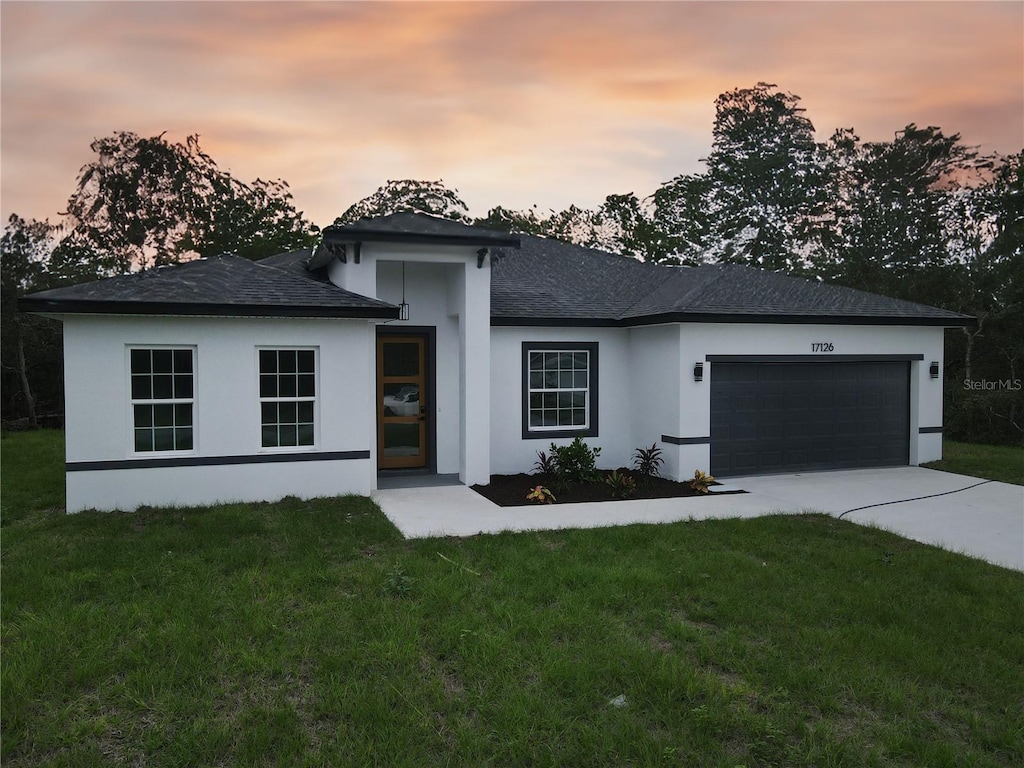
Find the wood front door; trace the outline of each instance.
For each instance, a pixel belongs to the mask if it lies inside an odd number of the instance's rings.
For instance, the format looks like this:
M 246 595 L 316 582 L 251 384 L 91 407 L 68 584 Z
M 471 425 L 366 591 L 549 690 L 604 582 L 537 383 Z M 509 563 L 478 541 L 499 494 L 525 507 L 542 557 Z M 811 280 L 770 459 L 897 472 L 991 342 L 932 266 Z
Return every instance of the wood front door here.
M 428 393 L 426 389 L 426 340 L 424 336 L 380 335 L 377 340 L 377 408 L 378 464 L 380 469 L 424 467 L 428 465 L 427 420 Z

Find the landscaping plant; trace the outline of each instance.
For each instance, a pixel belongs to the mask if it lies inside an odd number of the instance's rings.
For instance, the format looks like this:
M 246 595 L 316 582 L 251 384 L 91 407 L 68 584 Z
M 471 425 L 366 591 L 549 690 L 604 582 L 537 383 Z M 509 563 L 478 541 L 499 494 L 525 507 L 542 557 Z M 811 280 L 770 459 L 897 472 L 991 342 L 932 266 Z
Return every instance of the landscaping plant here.
M 607 475 L 604 482 L 609 486 L 612 498 L 626 498 L 635 494 L 637 487 L 636 481 L 633 477 L 621 473 L 617 470 L 614 470 Z
M 555 502 L 556 499 L 552 492 L 547 488 L 538 484 L 529 492 L 526 498 L 537 503 L 545 503 L 549 504 Z
M 648 483 L 651 478 L 660 476 L 660 471 L 664 461 L 661 450 L 655 442 L 650 448 L 638 448 L 634 451 L 633 458 L 633 464 L 635 469 L 642 477 L 642 482 Z
M 576 437 L 569 445 L 561 446 L 551 443 L 550 452 L 554 459 L 556 468 L 556 476 L 559 482 L 567 486 L 579 483 L 593 482 L 598 479 L 596 460 L 601 451 L 600 447 L 591 448 L 580 437 Z
M 544 450 L 537 451 L 538 459 L 534 465 L 535 469 L 538 474 L 551 475 L 557 474 L 557 464 L 554 455 L 546 453 Z
M 693 489 L 701 493 L 708 493 L 709 486 L 714 483 L 714 478 L 712 475 L 703 473 L 700 469 L 696 469 L 690 484 Z

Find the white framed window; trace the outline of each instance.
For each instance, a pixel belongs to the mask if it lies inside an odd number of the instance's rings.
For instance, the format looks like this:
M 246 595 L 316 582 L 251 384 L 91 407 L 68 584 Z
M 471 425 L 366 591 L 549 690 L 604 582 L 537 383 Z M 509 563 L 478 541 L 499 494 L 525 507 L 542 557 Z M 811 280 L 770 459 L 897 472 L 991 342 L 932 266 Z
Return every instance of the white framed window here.
M 317 387 L 316 372 L 316 348 L 259 348 L 258 356 L 261 447 L 266 448 L 287 448 L 314 447 L 316 442 L 316 399 Z
M 598 344 L 590 342 L 580 343 L 523 342 L 524 395 L 523 410 L 523 438 L 542 438 L 566 436 L 597 436 L 597 364 Z
M 132 417 L 132 443 L 135 453 L 194 450 L 195 349 L 191 347 L 129 347 L 129 370 Z

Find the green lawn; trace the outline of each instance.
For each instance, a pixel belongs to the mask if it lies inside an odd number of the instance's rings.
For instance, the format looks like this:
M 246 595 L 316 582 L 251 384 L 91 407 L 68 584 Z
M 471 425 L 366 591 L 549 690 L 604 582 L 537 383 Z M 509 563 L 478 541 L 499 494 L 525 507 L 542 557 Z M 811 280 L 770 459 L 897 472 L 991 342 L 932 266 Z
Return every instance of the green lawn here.
M 929 463 L 923 466 L 953 473 L 1017 484 L 1024 485 L 1024 448 L 1017 447 L 980 445 L 943 440 L 943 460 Z
M 393 766 L 1008 766 L 1024 764 L 1024 575 L 829 517 L 800 516 L 405 542 L 371 502 L 357 497 L 117 514 L 61 514 L 60 433 L 7 436 L 2 442 L 2 764 L 8 766 L 204 765 Z

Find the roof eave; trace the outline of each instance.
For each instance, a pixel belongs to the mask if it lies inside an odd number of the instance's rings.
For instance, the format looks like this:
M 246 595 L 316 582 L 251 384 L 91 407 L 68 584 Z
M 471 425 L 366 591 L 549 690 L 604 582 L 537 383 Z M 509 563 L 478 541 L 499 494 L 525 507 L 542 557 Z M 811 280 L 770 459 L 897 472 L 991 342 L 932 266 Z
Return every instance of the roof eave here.
M 794 313 L 764 314 L 754 313 L 688 312 L 671 312 L 626 318 L 623 324 L 628 326 L 657 324 L 669 322 L 693 323 L 697 322 L 716 323 L 841 325 L 952 327 L 974 327 L 978 324 L 975 318 L 966 316 L 948 317 L 881 315 L 859 315 L 845 314 L 825 315 Z
M 722 323 L 777 324 L 853 325 L 885 326 L 976 327 L 977 321 L 972 317 L 950 318 L 879 316 L 782 314 L 776 315 L 719 313 L 687 313 L 673 312 L 622 318 L 492 316 L 490 325 L 499 327 L 518 326 L 584 327 L 629 327 L 673 323 Z
M 134 302 L 91 300 L 63 300 L 22 298 L 18 301 L 20 311 L 41 314 L 82 314 L 249 317 L 335 318 L 376 319 L 398 319 L 399 309 L 390 305 L 378 307 L 349 307 L 207 303 L 157 302 Z
M 520 238 L 512 235 L 505 236 L 500 234 L 462 235 L 385 231 L 347 226 L 342 228 L 327 227 L 321 232 L 326 242 L 341 244 L 360 242 L 383 242 L 407 244 L 504 247 L 521 248 Z

